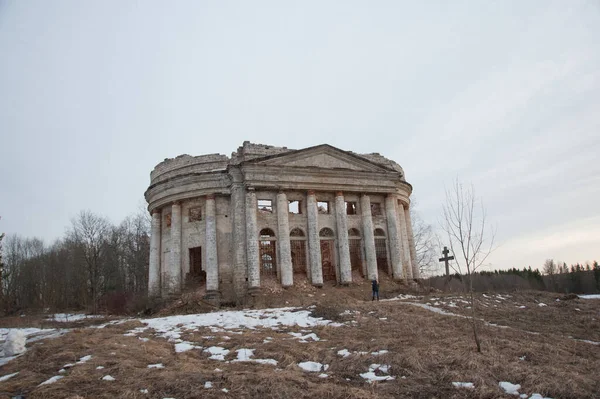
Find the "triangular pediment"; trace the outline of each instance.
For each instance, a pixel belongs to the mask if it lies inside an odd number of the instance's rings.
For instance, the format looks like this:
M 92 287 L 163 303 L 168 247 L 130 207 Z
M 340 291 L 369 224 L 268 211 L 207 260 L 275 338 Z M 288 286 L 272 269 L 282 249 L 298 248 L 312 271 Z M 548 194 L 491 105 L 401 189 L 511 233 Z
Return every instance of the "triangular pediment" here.
M 248 162 L 250 164 L 270 166 L 290 167 L 349 170 L 357 171 L 388 172 L 393 171 L 359 156 L 336 148 L 329 145 L 320 145 L 318 146 L 253 160 Z

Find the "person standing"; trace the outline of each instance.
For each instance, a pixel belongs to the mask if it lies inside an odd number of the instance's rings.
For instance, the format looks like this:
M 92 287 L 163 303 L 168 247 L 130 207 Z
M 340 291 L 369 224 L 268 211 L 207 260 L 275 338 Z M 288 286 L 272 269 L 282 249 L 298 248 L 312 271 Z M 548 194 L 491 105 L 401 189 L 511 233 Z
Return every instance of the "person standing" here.
M 374 301 L 376 297 L 377 299 L 378 302 L 379 300 L 379 284 L 377 280 L 378 279 L 373 279 L 372 282 L 372 301 Z

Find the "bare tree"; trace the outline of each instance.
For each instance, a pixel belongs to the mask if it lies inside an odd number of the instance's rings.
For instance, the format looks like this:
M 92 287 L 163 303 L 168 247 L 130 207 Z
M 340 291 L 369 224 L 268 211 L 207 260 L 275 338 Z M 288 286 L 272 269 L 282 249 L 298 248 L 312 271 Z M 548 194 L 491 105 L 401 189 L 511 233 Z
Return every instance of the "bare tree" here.
M 74 242 L 77 244 L 81 255 L 84 261 L 88 276 L 88 280 L 93 310 L 94 314 L 97 312 L 98 296 L 103 277 L 101 268 L 107 248 L 107 242 L 110 229 L 110 224 L 105 218 L 95 215 L 90 211 L 82 211 L 77 218 L 72 221 L 73 225 L 71 234 Z
M 477 347 L 477 351 L 481 353 L 481 345 L 478 335 L 475 315 L 476 311 L 473 290 L 473 273 L 484 264 L 493 249 L 495 234 L 495 230 L 488 228 L 485 209 L 481 201 L 476 198 L 473 186 L 464 187 L 457 178 L 451 189 L 446 189 L 445 196 L 445 203 L 443 207 L 443 219 L 440 224 L 447 237 L 451 251 L 455 258 L 456 271 L 462 275 L 464 267 L 467 276 L 471 307 L 471 321 L 474 339 Z
M 434 275 L 439 268 L 439 265 L 436 258 L 436 253 L 437 239 L 434 231 L 432 225 L 428 224 L 422 219 L 412 205 L 410 208 L 413 234 L 415 245 L 417 262 L 421 276 Z
M 557 266 L 553 259 L 547 259 L 544 264 L 543 269 L 544 274 L 549 275 L 547 276 L 552 276 L 556 274 L 557 268 Z

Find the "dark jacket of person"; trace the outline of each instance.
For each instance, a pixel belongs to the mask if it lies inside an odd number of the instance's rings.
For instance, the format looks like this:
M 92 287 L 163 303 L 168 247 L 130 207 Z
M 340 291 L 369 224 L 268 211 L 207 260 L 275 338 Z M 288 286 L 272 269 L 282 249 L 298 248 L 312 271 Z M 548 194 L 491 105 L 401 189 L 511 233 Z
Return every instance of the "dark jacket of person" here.
M 379 282 L 378 284 L 377 280 L 372 280 L 372 291 L 374 292 L 378 292 L 379 290 Z

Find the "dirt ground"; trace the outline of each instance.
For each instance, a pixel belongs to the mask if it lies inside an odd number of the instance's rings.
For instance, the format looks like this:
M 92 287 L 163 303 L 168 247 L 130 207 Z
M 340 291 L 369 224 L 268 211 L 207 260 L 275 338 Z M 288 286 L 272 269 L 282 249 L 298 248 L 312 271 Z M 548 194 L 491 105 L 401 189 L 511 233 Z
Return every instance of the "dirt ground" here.
M 295 326 L 278 330 L 248 329 L 235 332 L 214 332 L 207 328 L 186 332 L 181 338 L 204 347 L 218 345 L 229 349 L 228 362 L 209 359 L 210 354 L 198 349 L 176 354 L 173 343 L 149 330 L 134 336 L 125 336 L 127 332 L 143 324 L 135 320 L 107 326 L 101 329 L 78 326 L 64 336 L 34 343 L 24 355 L 0 367 L 0 376 L 20 372 L 12 378 L 0 383 L 0 397 L 53 398 L 189 398 L 202 397 L 263 398 L 511 398 L 497 386 L 501 380 L 521 385 L 520 393 L 530 394 L 536 393 L 553 398 L 600 398 L 600 382 L 597 377 L 600 366 L 600 300 L 562 299 L 560 294 L 536 292 L 478 294 L 476 308 L 483 353 L 476 352 L 469 320 L 462 317 L 440 314 L 416 305 L 425 304 L 455 315 L 467 315 L 471 310 L 466 296 L 431 294 L 400 300 L 370 301 L 370 285 L 366 282 L 358 285 L 320 289 L 301 284 L 292 291 L 267 285 L 254 301 L 254 306 L 317 306 L 312 309 L 314 315 L 345 323 L 340 327 L 324 326 L 308 328 Z M 390 365 L 389 373 L 395 380 L 368 384 L 361 376 L 373 363 Z M 255 358 L 276 359 L 277 365 L 231 362 L 239 348 L 254 348 Z M 326 378 L 301 370 L 298 362 L 313 361 L 329 365 Z M 65 369 L 64 378 L 52 384 L 39 386 L 41 382 L 59 374 L 58 370 L 86 355 L 94 356 L 88 362 Z M 392 298 L 408 289 L 382 280 L 382 297 Z M 301 342 L 289 332 L 315 333 L 320 341 Z M 473 382 L 475 389 L 455 388 L 451 382 Z M 195 299 L 192 295 L 184 300 L 186 313 L 192 312 Z M 337 352 L 346 348 L 351 355 L 342 358 Z M 147 365 L 162 363 L 164 368 L 151 370 Z M 101 380 L 106 374 L 115 377 L 114 381 Z M 9 320 L 0 320 L 3 327 L 11 324 Z M 209 380 L 213 386 L 208 389 L 204 387 Z M 376 356 L 372 352 L 390 351 Z M 181 303 L 172 307 L 181 309 Z

